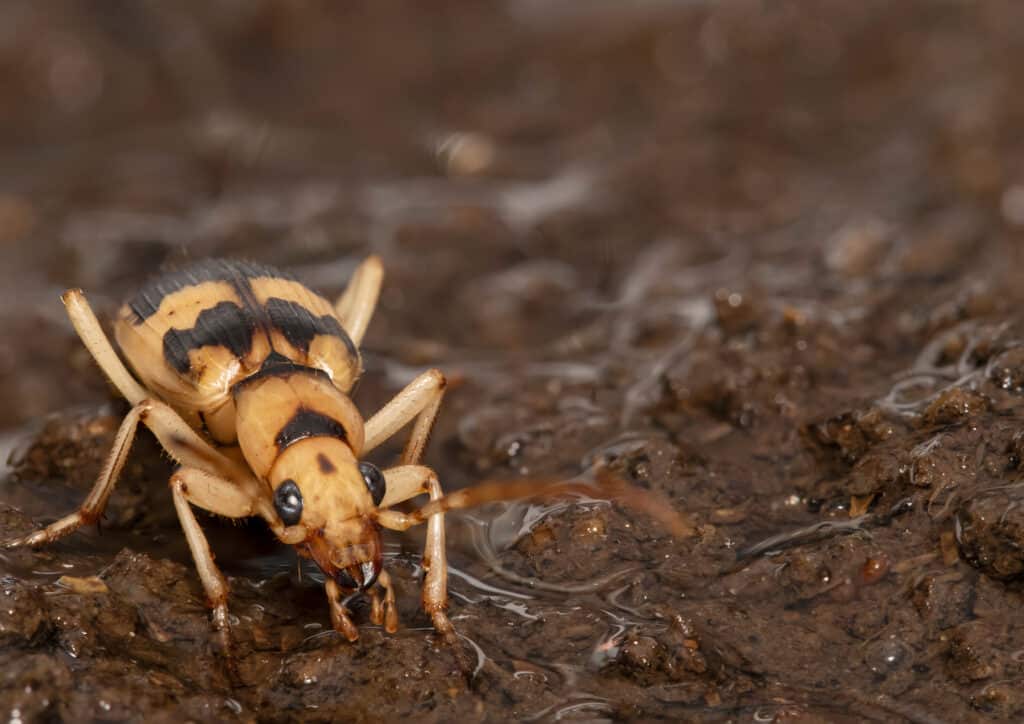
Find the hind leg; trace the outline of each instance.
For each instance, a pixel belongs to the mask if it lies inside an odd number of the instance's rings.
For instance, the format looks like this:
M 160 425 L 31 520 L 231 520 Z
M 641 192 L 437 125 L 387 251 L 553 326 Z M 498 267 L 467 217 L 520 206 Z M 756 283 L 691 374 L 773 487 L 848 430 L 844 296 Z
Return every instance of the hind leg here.
M 127 369 L 113 348 L 81 290 L 72 288 L 61 296 L 71 322 L 83 343 L 106 375 L 118 390 L 131 404 L 136 405 L 150 394 L 134 378 Z
M 376 256 L 370 256 L 360 264 L 354 273 L 346 289 L 336 302 L 335 309 L 344 329 L 357 347 L 360 345 L 377 303 L 383 278 L 383 268 L 380 258 Z

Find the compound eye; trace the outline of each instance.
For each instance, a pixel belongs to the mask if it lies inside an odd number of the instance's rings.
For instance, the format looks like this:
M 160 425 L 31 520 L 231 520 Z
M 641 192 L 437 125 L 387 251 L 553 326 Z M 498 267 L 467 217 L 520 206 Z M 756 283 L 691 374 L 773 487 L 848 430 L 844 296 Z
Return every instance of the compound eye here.
M 375 506 L 379 506 L 385 495 L 386 491 L 386 483 L 383 473 L 374 465 L 367 462 L 363 462 L 359 464 L 359 469 L 370 492 Z
M 282 522 L 287 526 L 297 525 L 302 515 L 303 505 L 302 494 L 294 480 L 288 479 L 280 484 L 274 494 L 274 506 Z

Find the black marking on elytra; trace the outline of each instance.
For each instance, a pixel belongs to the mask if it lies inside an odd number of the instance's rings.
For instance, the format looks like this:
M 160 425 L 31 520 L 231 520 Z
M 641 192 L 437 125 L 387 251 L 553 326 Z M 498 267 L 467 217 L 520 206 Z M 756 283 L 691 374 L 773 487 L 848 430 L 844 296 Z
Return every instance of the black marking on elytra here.
M 243 291 L 249 286 L 248 279 L 267 277 L 296 281 L 295 277 L 270 266 L 253 262 L 215 259 L 209 259 L 176 271 L 169 272 L 152 280 L 143 286 L 140 290 L 128 303 L 135 324 L 140 324 L 157 312 L 164 298 L 184 288 L 210 281 L 227 281 L 232 283 L 239 291 L 245 305 L 252 307 L 252 302 Z
M 336 317 L 331 314 L 316 317 L 307 308 L 298 303 L 278 298 L 271 298 L 266 301 L 265 308 L 271 324 L 281 332 L 292 346 L 306 354 L 310 344 L 317 335 L 329 335 L 339 338 L 345 345 L 350 355 L 355 359 L 358 355 L 358 351 Z
M 323 474 L 328 475 L 336 472 L 336 468 L 329 458 L 324 453 L 317 453 L 317 459 L 318 467 Z
M 190 368 L 189 351 L 209 346 L 221 346 L 226 348 L 237 357 L 244 357 L 252 347 L 253 336 L 256 326 L 256 319 L 232 301 L 225 301 L 202 311 L 197 317 L 195 326 L 190 329 L 168 329 L 163 338 L 163 354 L 168 364 L 182 374 L 186 374 Z
M 300 406 L 296 413 L 281 429 L 274 440 L 280 453 L 293 443 L 309 437 L 332 437 L 342 440 L 347 440 L 347 434 L 345 428 L 337 421 L 323 414 Z
M 275 350 L 272 350 L 262 362 L 259 372 L 265 372 L 277 367 L 284 366 L 297 367 L 296 363 Z
M 295 363 L 275 351 L 268 355 L 268 360 L 273 356 L 282 359 L 268 365 L 266 360 L 258 371 L 236 383 L 232 388 L 232 393 L 236 396 L 250 385 L 260 380 L 272 377 L 288 377 L 295 374 L 306 374 L 318 377 L 327 382 L 332 382 L 330 375 L 321 369 Z

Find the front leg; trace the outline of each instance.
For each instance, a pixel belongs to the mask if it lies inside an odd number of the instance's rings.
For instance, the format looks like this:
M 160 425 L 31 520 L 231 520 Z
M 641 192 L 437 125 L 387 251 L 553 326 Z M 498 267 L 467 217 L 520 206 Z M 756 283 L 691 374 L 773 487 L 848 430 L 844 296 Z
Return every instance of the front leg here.
M 235 482 L 193 467 L 184 467 L 174 472 L 169 480 L 176 511 L 213 613 L 213 623 L 218 630 L 226 630 L 228 626 L 227 598 L 229 588 L 226 580 L 214 562 L 214 557 L 204 534 L 195 517 L 190 504 L 229 518 L 241 518 L 253 515 L 259 503 Z
M 430 469 L 417 464 L 422 456 L 440 408 L 446 384 L 445 378 L 439 370 L 433 369 L 419 375 L 366 423 L 363 453 L 373 449 L 415 418 L 411 433 L 402 455 L 402 466 L 385 471 L 387 492 L 381 505 L 388 506 L 423 493 L 429 494 L 431 501 L 441 499 L 443 494 L 437 477 Z M 454 628 L 445 613 L 447 606 L 447 565 L 445 543 L 444 514 L 440 512 L 429 517 L 423 561 L 425 572 L 423 591 L 423 606 L 439 632 L 450 640 L 454 635 Z
M 447 565 L 444 520 L 443 512 L 428 517 L 423 563 L 425 573 L 422 596 L 423 608 L 431 618 L 436 630 L 447 639 L 453 639 L 456 631 L 445 613 L 447 606 Z M 390 506 L 425 493 L 429 495 L 432 502 L 443 498 L 443 492 L 435 474 L 430 468 L 418 465 L 404 465 L 384 471 L 387 487 L 387 492 L 381 506 Z M 400 528 L 391 524 L 391 518 L 384 514 L 398 512 L 384 510 L 378 517 L 378 522 L 385 527 Z

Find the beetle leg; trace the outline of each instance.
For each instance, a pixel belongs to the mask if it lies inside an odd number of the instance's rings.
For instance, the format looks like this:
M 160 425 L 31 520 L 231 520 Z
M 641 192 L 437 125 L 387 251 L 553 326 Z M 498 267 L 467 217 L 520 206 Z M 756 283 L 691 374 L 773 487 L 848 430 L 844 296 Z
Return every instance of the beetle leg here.
M 183 466 L 202 469 L 228 480 L 236 481 L 237 485 L 245 489 L 252 498 L 259 497 L 259 485 L 244 466 L 221 453 L 187 424 L 172 407 L 161 401 L 150 398 L 139 404 L 141 421 L 150 429 L 168 454 Z
M 81 290 L 72 288 L 61 296 L 71 322 L 82 341 L 102 370 L 122 395 L 134 406 L 147 397 L 147 392 L 134 378 L 127 369 L 113 348 Z
M 692 537 L 696 531 L 688 516 L 673 509 L 671 501 L 653 490 L 639 488 L 611 474 L 599 471 L 593 483 L 578 481 L 536 478 L 532 479 L 483 482 L 471 488 L 461 489 L 442 497 L 435 498 L 417 510 L 406 513 L 390 509 L 377 510 L 376 519 L 381 526 L 393 530 L 402 531 L 429 520 L 445 511 L 470 508 L 489 502 L 561 495 L 574 493 L 592 496 L 595 492 L 608 497 L 651 517 L 678 539 Z
M 355 271 L 344 292 L 336 302 L 335 309 L 344 329 L 358 348 L 372 316 L 378 299 L 383 277 L 383 266 L 379 257 L 373 255 L 364 260 Z
M 366 422 L 364 443 L 361 454 L 365 454 L 378 446 L 415 418 L 415 422 L 402 456 L 403 465 L 417 464 L 422 455 L 442 402 L 446 381 L 444 375 L 435 368 L 419 375 Z
M 228 583 L 215 564 L 213 555 L 206 538 L 191 508 L 190 503 L 219 515 L 233 518 L 246 517 L 253 514 L 254 502 L 246 492 L 232 481 L 193 467 L 183 467 L 171 474 L 170 483 L 174 504 L 199 575 L 213 611 L 213 623 L 218 630 L 225 630 L 228 626 L 228 614 L 227 607 Z
M 420 465 L 401 465 L 383 470 L 386 483 L 385 494 L 379 507 L 387 508 L 415 497 L 429 492 L 426 482 L 433 473 L 431 469 Z
M 99 520 L 123 467 L 140 422 L 150 428 L 166 451 L 179 462 L 187 466 L 213 471 L 222 477 L 238 481 L 237 486 L 253 500 L 259 496 L 258 483 L 239 465 L 219 453 L 186 424 L 171 407 L 157 400 L 147 399 L 134 406 L 125 417 L 115 437 L 114 445 L 92 489 L 78 510 L 31 534 L 4 542 L 4 547 L 35 546 L 53 542 L 71 533 L 83 525 Z
M 104 509 L 124 464 L 136 433 L 142 410 L 142 406 L 136 406 L 126 415 L 119 428 L 115 438 L 114 444 L 92 489 L 78 510 L 31 534 L 4 542 L 4 547 L 11 548 L 24 545 L 37 546 L 53 542 L 73 532 L 82 526 L 98 520 Z
M 438 632 L 448 638 L 454 635 L 454 628 L 445 614 L 447 606 L 447 567 L 444 520 L 443 512 L 428 517 L 423 564 L 425 571 L 422 598 L 423 608 L 430 616 Z M 443 493 L 435 473 L 428 467 L 416 465 L 404 465 L 384 471 L 388 491 L 381 505 L 391 505 L 424 493 L 429 494 L 431 501 L 443 499 Z M 390 514 L 404 515 L 397 511 L 383 510 L 378 513 L 378 521 L 385 527 L 393 527 L 388 524 Z
M 351 642 L 357 641 L 359 637 L 358 630 L 349 617 L 346 607 L 342 600 L 341 590 L 335 580 L 328 576 L 325 580 L 325 589 L 329 604 L 332 624 L 333 628 L 342 634 Z
M 402 455 L 402 466 L 385 471 L 387 490 L 382 505 L 390 505 L 423 493 L 428 493 L 432 501 L 443 500 L 444 496 L 436 476 L 429 468 L 417 465 L 425 449 L 442 401 L 446 382 L 440 370 L 433 369 L 421 374 L 401 391 L 366 423 L 363 453 L 370 451 L 411 421 L 415 421 Z M 423 606 L 439 632 L 450 639 L 454 636 L 454 629 L 444 611 L 447 606 L 447 568 L 443 509 L 429 516 L 423 562 L 426 572 L 423 589 Z M 381 510 L 377 520 L 386 527 L 402 524 L 396 516 L 404 515 L 397 511 Z
M 424 610 L 430 615 L 437 631 L 447 638 L 453 638 L 455 631 L 445 612 L 448 604 L 447 597 L 447 567 L 444 520 L 444 514 L 434 514 L 428 519 L 423 564 L 426 571 L 423 587 L 422 600 Z M 436 500 L 444 497 L 436 475 L 432 474 L 427 482 L 431 500 Z

